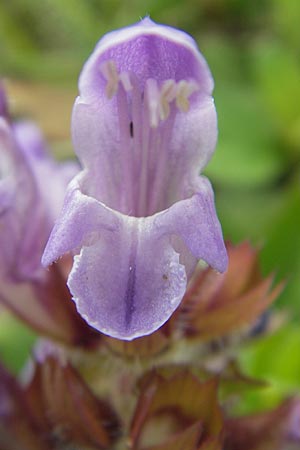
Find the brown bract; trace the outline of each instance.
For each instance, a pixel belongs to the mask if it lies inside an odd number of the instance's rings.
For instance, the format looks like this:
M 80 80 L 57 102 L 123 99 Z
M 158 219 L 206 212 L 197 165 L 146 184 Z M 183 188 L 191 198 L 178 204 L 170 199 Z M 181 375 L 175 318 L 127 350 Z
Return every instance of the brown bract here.
M 14 378 L 1 365 L 0 370 L 0 450 L 52 450 L 49 444 L 39 433 L 40 429 L 35 419 L 35 414 L 27 400 L 25 393 Z
M 63 265 L 55 264 L 46 271 L 43 279 L 38 281 L 17 282 L 11 283 L 8 281 L 1 284 L 0 302 L 35 331 L 42 335 L 71 346 L 86 347 L 94 347 L 98 345 L 101 338 L 101 334 L 92 329 L 81 317 L 77 312 L 69 291 L 66 285 L 65 277 L 62 273 Z
M 169 347 L 170 343 L 167 337 L 161 330 L 157 330 L 156 332 L 151 334 L 151 335 L 136 339 L 132 341 L 124 341 L 106 336 L 102 337 L 104 342 L 112 352 L 116 353 L 129 358 L 136 357 L 147 358 L 159 354 L 165 350 Z
M 110 449 L 119 435 L 120 425 L 118 417 L 108 402 L 96 397 L 78 373 L 69 363 L 61 361 L 58 356 L 47 356 L 43 362 L 36 362 L 31 380 L 26 387 L 20 387 L 16 381 L 3 370 L 1 374 L 1 384 L 6 388 L 6 396 L 1 395 L 1 402 L 5 401 L 0 416 L 0 429 L 5 431 L 4 435 L 0 434 L 0 450 L 43 450 L 56 449 L 75 448 Z M 1 448 L 2 441 L 9 444 Z
M 273 275 L 263 278 L 259 268 L 258 251 L 252 248 L 249 243 L 245 242 L 237 246 L 227 245 L 229 264 L 227 272 L 220 274 L 209 268 L 196 272 L 190 284 L 180 307 L 172 319 L 173 327 L 179 327 L 185 337 L 206 341 L 225 336 L 255 322 L 279 295 L 283 287 L 282 283 L 273 288 Z
M 137 450 L 166 450 L 170 449 L 177 450 L 183 449 L 188 450 L 221 450 L 223 423 L 222 413 L 217 400 L 217 383 L 214 379 L 201 383 L 197 377 L 187 370 L 180 370 L 174 374 L 160 373 L 153 371 L 144 376 L 140 383 L 140 392 L 130 429 L 130 448 Z

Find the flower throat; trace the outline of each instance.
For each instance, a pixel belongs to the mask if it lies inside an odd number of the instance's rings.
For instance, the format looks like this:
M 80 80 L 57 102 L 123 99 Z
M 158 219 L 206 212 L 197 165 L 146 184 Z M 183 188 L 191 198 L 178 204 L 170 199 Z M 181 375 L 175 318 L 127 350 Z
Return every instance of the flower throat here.
M 120 193 L 120 211 L 125 214 L 137 217 L 143 217 L 148 216 L 167 208 L 177 199 L 170 203 L 165 187 L 168 180 L 164 179 L 168 172 L 166 168 L 168 161 L 168 154 L 166 150 L 172 137 L 172 132 L 177 112 L 188 112 L 190 107 L 189 99 L 192 94 L 199 90 L 199 85 L 193 80 L 181 80 L 177 82 L 172 79 L 167 79 L 159 85 L 155 79 L 148 77 L 142 90 L 138 79 L 133 72 L 119 72 L 113 60 L 108 60 L 101 65 L 100 69 L 107 82 L 105 92 L 108 99 L 116 98 L 119 126 L 119 141 L 121 149 L 123 184 Z

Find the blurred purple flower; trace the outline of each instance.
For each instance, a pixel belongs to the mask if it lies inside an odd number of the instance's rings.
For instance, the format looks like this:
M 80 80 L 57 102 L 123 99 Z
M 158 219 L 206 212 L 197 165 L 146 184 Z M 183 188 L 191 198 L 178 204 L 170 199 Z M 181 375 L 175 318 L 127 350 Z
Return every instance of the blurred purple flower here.
M 84 169 L 70 184 L 62 213 L 53 230 L 43 257 L 46 266 L 70 250 L 76 254 L 68 284 L 79 312 L 87 322 L 98 330 L 113 337 L 129 340 L 152 333 L 165 322 L 179 305 L 185 292 L 188 279 L 198 260 L 202 259 L 219 271 L 224 271 L 228 263 L 220 225 L 215 212 L 213 192 L 209 181 L 199 174 L 213 154 L 217 137 L 217 124 L 215 106 L 212 98 L 213 82 L 208 66 L 192 38 L 181 31 L 157 24 L 146 18 L 136 25 L 107 34 L 98 44 L 83 69 L 79 82 L 80 95 L 75 102 L 72 124 L 74 147 Z
M 1 171 L 0 190 L 0 221 L 1 227 L 0 244 L 0 274 L 14 281 L 23 281 L 39 279 L 44 276 L 45 272 L 40 262 L 42 253 L 56 218 L 61 208 L 67 183 L 77 171 L 77 166 L 73 163 L 59 165 L 47 154 L 42 136 L 38 128 L 32 122 L 22 122 L 11 125 L 4 117 L 0 117 L 0 134 L 1 154 L 0 167 Z
M 95 334 L 75 311 L 62 273 L 65 269 L 64 263 L 45 271 L 41 264 L 41 255 L 63 202 L 67 183 L 78 170 L 78 165 L 73 162 L 58 164 L 47 152 L 43 138 L 38 128 L 31 122 L 12 123 L 8 115 L 4 90 L 0 87 L 0 127 L 0 289 L 0 302 L 38 332 L 69 344 L 89 345 Z

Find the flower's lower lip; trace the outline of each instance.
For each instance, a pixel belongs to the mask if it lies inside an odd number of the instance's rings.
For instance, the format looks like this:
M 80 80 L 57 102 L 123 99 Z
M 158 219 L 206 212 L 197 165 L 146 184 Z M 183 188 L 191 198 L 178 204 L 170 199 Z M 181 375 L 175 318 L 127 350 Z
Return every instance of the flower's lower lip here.
M 187 279 L 185 267 L 180 263 L 180 259 L 186 251 L 185 264 L 189 258 L 201 258 L 220 270 L 224 270 L 226 265 L 226 252 L 224 248 L 219 224 L 213 210 L 213 198 L 211 188 L 207 180 L 202 180 L 198 192 L 193 197 L 176 203 L 168 209 L 148 217 L 134 217 L 125 215 L 106 206 L 94 198 L 83 194 L 80 190 L 83 175 L 80 174 L 70 187 L 63 214 L 55 226 L 44 254 L 44 264 L 48 264 L 67 251 L 76 251 L 81 248 L 75 259 L 68 283 L 79 312 L 91 326 L 114 337 L 128 340 L 151 333 L 166 321 L 179 304 L 185 292 Z M 180 256 L 174 248 L 173 236 L 179 236 L 183 243 L 180 247 Z M 198 227 L 203 231 L 200 237 Z

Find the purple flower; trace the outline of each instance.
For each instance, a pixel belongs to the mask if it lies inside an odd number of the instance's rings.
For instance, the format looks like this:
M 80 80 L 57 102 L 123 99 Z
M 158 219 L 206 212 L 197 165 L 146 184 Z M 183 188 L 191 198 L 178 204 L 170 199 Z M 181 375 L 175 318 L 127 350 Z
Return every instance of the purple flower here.
M 46 271 L 41 264 L 42 253 L 63 202 L 67 184 L 78 170 L 78 165 L 72 162 L 58 164 L 47 154 L 44 141 L 38 128 L 31 122 L 11 123 L 6 107 L 0 110 L 0 302 L 16 315 L 37 331 L 45 335 L 72 345 L 93 345 L 95 335 L 74 309 L 74 305 L 70 301 L 63 273 L 68 265 L 66 260 Z M 3 100 L 2 105 L 6 105 L 5 94 L 0 85 L 0 100 Z
M 167 320 L 181 302 L 189 278 L 198 260 L 202 259 L 219 271 L 225 271 L 227 264 L 227 256 L 218 219 L 215 212 L 213 193 L 209 180 L 199 175 L 213 153 L 217 137 L 216 113 L 212 96 L 213 82 L 208 66 L 191 37 L 181 31 L 157 24 L 146 18 L 136 25 L 107 34 L 100 41 L 84 67 L 79 82 L 80 94 L 74 105 L 72 127 L 75 150 L 83 166 L 83 171 L 70 182 L 62 213 L 53 230 L 43 255 L 43 264 L 48 265 L 69 250 L 75 253 L 73 268 L 69 276 L 68 284 L 79 312 L 87 322 L 101 332 L 117 338 L 128 340 L 154 332 Z
M 44 227 L 40 219 L 40 206 L 38 200 L 38 193 L 36 188 L 35 181 L 31 175 L 30 167 L 18 145 L 14 132 L 8 121 L 1 117 L 0 122 L 1 163 L 0 164 L 1 170 L 0 193 L 0 220 L 1 232 L 0 239 L 1 243 L 0 248 L 0 270 L 1 278 L 20 280 L 37 276 L 40 266 L 38 259 L 38 255 L 42 251 L 40 233 L 43 233 Z M 37 246 L 40 247 L 38 251 Z
M 67 183 L 77 171 L 75 163 L 59 165 L 47 154 L 43 138 L 38 128 L 32 122 L 23 122 L 12 124 L 4 117 L 0 117 L 0 143 L 1 147 L 0 164 L 0 225 L 1 229 L 0 240 L 0 273 L 2 278 L 15 282 L 38 280 L 46 275 L 40 261 L 46 243 L 55 220 L 61 208 Z

